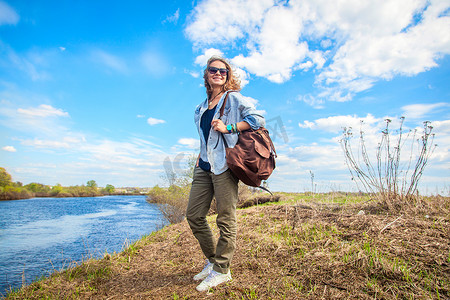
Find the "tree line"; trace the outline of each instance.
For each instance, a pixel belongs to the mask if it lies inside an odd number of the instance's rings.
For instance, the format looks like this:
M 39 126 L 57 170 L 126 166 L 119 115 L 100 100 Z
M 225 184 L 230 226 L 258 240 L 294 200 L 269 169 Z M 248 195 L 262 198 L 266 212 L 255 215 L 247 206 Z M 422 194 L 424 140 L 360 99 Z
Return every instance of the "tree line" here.
M 11 200 L 26 199 L 36 197 L 89 197 L 106 195 L 115 194 L 115 186 L 108 184 L 103 188 L 99 188 L 95 180 L 90 180 L 84 185 L 80 185 L 64 187 L 60 184 L 53 186 L 46 185 L 39 183 L 35 183 L 35 182 L 24 185 L 20 182 L 13 182 L 11 175 L 7 172 L 5 168 L 0 167 L 0 200 Z

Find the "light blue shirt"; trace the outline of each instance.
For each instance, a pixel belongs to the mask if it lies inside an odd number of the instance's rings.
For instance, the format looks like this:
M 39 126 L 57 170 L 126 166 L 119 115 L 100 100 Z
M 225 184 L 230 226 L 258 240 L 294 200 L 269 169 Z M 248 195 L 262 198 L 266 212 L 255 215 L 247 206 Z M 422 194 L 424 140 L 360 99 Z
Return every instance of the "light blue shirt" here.
M 222 136 L 226 139 L 227 146 L 233 148 L 238 140 L 238 133 L 223 134 L 211 128 L 207 144 L 200 126 L 200 121 L 203 114 L 208 108 L 208 103 L 207 99 L 196 108 L 194 118 L 200 137 L 200 157 L 203 161 L 211 163 L 211 172 L 218 175 L 226 171 L 228 168 L 226 161 L 226 154 L 225 145 Z M 257 111 L 254 105 L 244 96 L 237 92 L 228 92 L 229 94 L 221 119 L 225 125 L 232 124 L 245 121 L 255 130 L 261 127 L 265 126 L 265 120 L 260 111 Z M 221 109 L 226 93 L 223 94 L 218 104 L 213 119 L 219 119 Z

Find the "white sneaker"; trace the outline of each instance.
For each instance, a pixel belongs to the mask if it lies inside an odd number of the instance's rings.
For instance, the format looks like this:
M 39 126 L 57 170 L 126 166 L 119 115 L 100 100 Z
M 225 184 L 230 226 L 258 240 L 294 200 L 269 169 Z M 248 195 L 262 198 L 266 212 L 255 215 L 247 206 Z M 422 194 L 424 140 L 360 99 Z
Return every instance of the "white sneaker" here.
M 205 266 L 202 271 L 194 276 L 193 279 L 196 280 L 196 281 L 205 279 L 210 273 L 213 269 L 213 263 L 209 262 L 209 260 L 206 260 L 206 262 Z
M 220 284 L 232 280 L 230 271 L 226 274 L 216 272 L 216 271 L 212 270 L 206 279 L 205 279 L 195 288 L 200 292 L 207 291 L 211 288 L 215 287 Z

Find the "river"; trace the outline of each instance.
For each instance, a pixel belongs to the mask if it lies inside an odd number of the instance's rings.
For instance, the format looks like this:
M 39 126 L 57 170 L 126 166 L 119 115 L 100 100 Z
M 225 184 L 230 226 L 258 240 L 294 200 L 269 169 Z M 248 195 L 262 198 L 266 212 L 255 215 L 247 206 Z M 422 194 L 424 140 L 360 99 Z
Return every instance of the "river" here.
M 0 201 L 0 297 L 6 295 L 6 291 L 12 288 L 18 288 L 52 272 L 61 270 L 90 257 L 100 258 L 106 253 L 118 252 L 139 238 L 163 227 L 166 223 L 156 205 L 146 202 L 145 196 L 106 196 L 104 197 L 44 198 L 9 201 Z

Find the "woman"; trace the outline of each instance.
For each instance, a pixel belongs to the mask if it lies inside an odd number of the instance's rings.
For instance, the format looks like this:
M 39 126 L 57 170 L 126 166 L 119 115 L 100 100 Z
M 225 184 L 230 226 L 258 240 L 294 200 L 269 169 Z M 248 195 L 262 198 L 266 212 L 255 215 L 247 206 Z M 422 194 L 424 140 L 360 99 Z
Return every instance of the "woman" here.
M 200 152 L 194 174 L 186 216 L 189 224 L 194 235 L 197 239 L 206 258 L 206 265 L 200 273 L 194 276 L 194 280 L 203 280 L 197 287 L 197 291 L 206 291 L 220 284 L 231 280 L 230 263 L 235 250 L 236 236 L 236 206 L 238 199 L 238 180 L 228 168 L 226 163 L 224 138 L 229 148 L 234 146 L 238 139 L 238 133 L 251 128 L 257 129 L 265 124 L 264 117 L 256 111 L 253 105 L 239 93 L 240 83 L 228 62 L 220 57 L 213 56 L 209 59 L 203 76 L 208 98 L 195 109 L 195 121 L 200 137 Z M 216 244 L 206 218 L 213 196 L 216 200 L 217 214 L 217 225 L 220 232 L 220 236 Z M 220 118 L 220 111 L 227 93 L 228 94 L 222 118 Z

